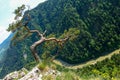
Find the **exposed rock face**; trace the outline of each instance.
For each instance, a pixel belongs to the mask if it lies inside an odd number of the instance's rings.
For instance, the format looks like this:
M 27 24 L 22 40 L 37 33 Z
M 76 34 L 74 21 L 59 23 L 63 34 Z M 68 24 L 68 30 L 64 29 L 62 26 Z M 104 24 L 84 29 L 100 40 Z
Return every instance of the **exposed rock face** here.
M 38 67 L 34 67 L 29 73 L 24 67 L 22 70 L 13 72 L 7 75 L 3 80 L 15 80 L 13 79 L 18 80 L 44 80 L 44 77 L 46 77 L 50 75 L 53 77 L 53 80 L 56 80 L 55 77 L 56 79 L 56 76 L 60 75 L 60 72 L 52 69 L 51 68 L 44 72 L 40 71 Z
M 3 79 L 6 80 L 11 80 L 17 78 L 18 78 L 18 72 L 16 71 L 14 72 L 9 74 Z
M 25 76 L 28 72 L 25 68 L 23 68 L 19 71 L 15 71 L 11 73 L 6 76 L 5 77 L 3 80 L 11 80 L 18 79 Z
M 41 71 L 36 67 L 31 70 L 33 71 L 31 71 L 26 75 L 20 79 L 18 80 L 42 80 L 42 74 L 40 74 Z

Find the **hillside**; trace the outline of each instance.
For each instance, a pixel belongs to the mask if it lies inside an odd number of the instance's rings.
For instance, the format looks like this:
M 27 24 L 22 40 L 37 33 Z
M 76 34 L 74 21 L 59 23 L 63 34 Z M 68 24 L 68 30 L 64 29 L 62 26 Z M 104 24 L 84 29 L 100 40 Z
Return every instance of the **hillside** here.
M 43 62 L 42 65 L 38 63 L 38 65 L 32 68 L 32 70 L 28 71 L 27 69 L 23 68 L 21 70 L 12 72 L 13 73 L 10 73 L 4 77 L 4 79 L 9 80 L 9 79 L 22 80 L 32 79 L 39 80 L 119 80 L 120 78 L 120 62 L 119 64 L 120 58 L 120 50 L 117 50 L 113 52 L 108 55 L 101 57 L 95 60 L 89 61 L 83 64 L 75 65 L 65 65 L 64 63 L 61 65 L 60 65 L 57 63 L 54 64 L 54 63 L 48 61 L 47 65 L 46 66 L 45 64 L 43 68 Z
M 2 66 L 2 62 L 5 60 L 6 56 L 6 52 L 7 50 L 10 46 L 10 42 L 13 35 L 12 33 L 11 36 L 10 34 L 6 40 L 4 40 L 4 42 L 0 44 L 0 66 Z
M 41 31 L 42 32 L 47 29 L 47 37 L 52 36 L 59 38 L 66 35 L 67 34 L 71 34 L 71 39 L 67 42 L 59 53 L 59 54 L 58 58 L 68 63 L 73 64 L 82 63 L 92 59 L 95 59 L 101 56 L 103 56 L 119 48 L 120 46 L 120 18 L 120 14 L 119 16 L 120 10 L 120 2 L 119 0 L 113 1 L 115 0 L 63 0 L 50 0 L 38 5 L 36 8 L 32 9 L 29 13 L 32 19 L 29 24 L 29 28 L 33 29 L 37 29 Z M 5 68 L 0 72 L 0 77 L 2 77 L 6 74 L 17 69 L 17 70 L 24 66 L 28 66 L 28 65 L 33 63 L 35 65 L 34 60 L 29 49 L 29 46 L 35 41 L 39 39 L 34 35 L 31 35 L 33 36 L 27 38 L 24 40 L 20 42 L 14 47 L 10 47 L 7 51 L 7 55 L 8 59 L 5 61 L 3 66 L 1 66 Z M 39 50 L 39 55 L 42 55 L 44 53 L 50 53 L 53 55 L 56 53 L 57 47 L 50 46 L 46 46 L 51 43 L 47 43 L 49 44 L 43 44 L 43 45 L 39 47 L 38 52 Z M 27 53 L 27 60 L 24 60 L 23 55 Z M 23 20 L 26 20 L 25 16 Z
M 1 78 L 10 72 L 14 70 L 17 70 L 23 67 L 22 65 L 20 66 L 21 65 L 17 65 L 21 63 L 21 60 L 17 57 L 20 57 L 20 54 L 17 54 L 16 47 L 11 46 L 11 40 L 14 34 L 11 33 L 5 41 L 4 39 L 4 41 L 0 46 L 0 78 Z
M 80 34 L 79 32 L 74 39 L 72 39 L 68 42 L 65 45 L 60 53 L 59 58 L 69 63 L 76 64 L 74 63 L 79 63 L 90 60 L 91 59 L 96 58 L 102 55 L 104 55 L 119 48 L 120 46 L 120 29 L 119 24 L 120 20 L 119 9 L 120 4 L 116 1 L 104 0 L 99 1 L 89 0 L 68 0 L 64 1 L 60 0 L 50 0 L 40 5 L 34 9 L 30 11 L 30 15 L 32 16 L 32 19 L 30 23 L 30 27 L 32 28 L 36 28 L 43 32 L 46 29 L 49 36 L 51 34 L 57 37 L 71 29 L 79 30 Z M 49 52 L 54 54 L 55 51 L 53 51 L 48 49 Z M 46 49 L 45 50 L 40 53 L 45 53 Z M 70 33 L 74 34 L 74 30 Z
M 69 64 L 63 61 L 59 60 L 55 59 L 57 60 L 53 60 L 54 63 L 58 65 L 63 66 L 70 69 L 76 69 L 86 67 L 90 65 L 94 65 L 98 63 L 99 62 L 101 62 L 107 59 L 112 59 L 110 58 L 114 56 L 112 55 L 118 55 L 116 54 L 120 55 L 120 49 L 114 51 L 113 52 L 103 56 L 99 57 L 99 58 L 88 61 L 81 64 L 76 64 L 72 65 L 74 64 Z

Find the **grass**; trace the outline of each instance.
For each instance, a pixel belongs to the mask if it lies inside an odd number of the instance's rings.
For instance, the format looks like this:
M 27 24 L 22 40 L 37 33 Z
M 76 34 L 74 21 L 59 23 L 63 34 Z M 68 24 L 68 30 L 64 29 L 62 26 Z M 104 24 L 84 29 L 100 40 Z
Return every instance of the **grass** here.
M 66 72 L 61 73 L 61 75 L 56 77 L 56 80 L 81 80 L 83 79 L 79 79 L 81 78 L 77 76 L 74 72 L 70 71 Z
M 42 62 L 38 64 L 38 68 L 42 71 L 45 70 L 45 69 L 47 65 L 45 62 Z

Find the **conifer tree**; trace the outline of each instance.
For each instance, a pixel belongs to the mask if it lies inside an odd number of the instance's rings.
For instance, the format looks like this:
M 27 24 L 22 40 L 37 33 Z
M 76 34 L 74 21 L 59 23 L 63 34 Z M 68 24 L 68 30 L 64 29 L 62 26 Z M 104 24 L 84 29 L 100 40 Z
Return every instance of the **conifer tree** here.
M 46 31 L 46 30 L 42 33 L 38 30 L 34 29 L 36 30 L 30 29 L 28 25 L 31 19 L 30 15 L 29 14 L 29 8 L 27 5 L 28 9 L 28 10 L 26 14 L 24 14 L 24 11 L 26 8 L 26 7 L 27 6 L 23 5 L 19 7 L 14 11 L 15 16 L 14 20 L 15 18 L 15 22 L 14 22 L 10 24 L 9 25 L 9 29 L 8 27 L 7 31 L 10 31 L 14 33 L 14 35 L 12 39 L 12 43 L 14 44 L 21 40 L 22 40 L 34 33 L 38 33 L 35 35 L 41 38 L 40 39 L 32 44 L 30 47 L 31 53 L 32 51 L 33 56 L 36 61 L 37 62 L 41 62 L 40 56 L 39 58 L 37 51 L 36 50 L 36 49 L 41 43 L 49 41 L 55 41 L 57 43 L 61 44 L 68 40 L 69 37 L 67 37 L 63 39 L 58 39 L 54 37 L 48 38 L 45 37 Z M 22 20 L 25 18 L 23 17 L 27 18 L 27 20 L 25 21 Z M 24 17 L 22 16 L 24 15 Z

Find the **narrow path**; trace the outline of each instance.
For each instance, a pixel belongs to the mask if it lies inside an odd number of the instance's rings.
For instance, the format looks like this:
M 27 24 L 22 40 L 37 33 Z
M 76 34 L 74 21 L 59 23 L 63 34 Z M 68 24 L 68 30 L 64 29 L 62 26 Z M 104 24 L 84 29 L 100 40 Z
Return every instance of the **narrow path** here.
M 116 54 L 120 54 L 120 49 L 118 49 L 114 51 L 109 54 L 108 54 L 104 56 L 102 56 L 96 59 L 88 61 L 84 63 L 75 65 L 71 64 L 69 64 L 61 60 L 56 59 L 52 61 L 54 62 L 54 63 L 59 65 L 64 66 L 67 68 L 74 69 L 81 68 L 89 65 L 96 64 L 98 62 L 105 60 L 107 58 L 111 58 L 112 55 Z

